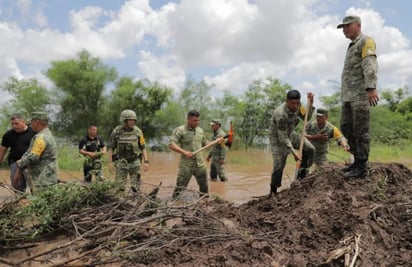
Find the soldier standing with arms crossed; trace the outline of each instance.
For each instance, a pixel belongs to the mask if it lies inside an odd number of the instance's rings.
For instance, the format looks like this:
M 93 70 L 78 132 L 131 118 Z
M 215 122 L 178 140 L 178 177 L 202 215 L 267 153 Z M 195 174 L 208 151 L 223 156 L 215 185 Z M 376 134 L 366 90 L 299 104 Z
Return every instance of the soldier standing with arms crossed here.
M 370 135 L 369 131 L 370 111 L 370 106 L 376 106 L 379 100 L 379 98 L 376 87 L 378 66 L 376 54 L 376 45 L 373 39 L 361 33 L 361 19 L 357 16 L 347 16 L 343 18 L 343 22 L 336 27 L 342 28 L 345 37 L 351 40 L 347 50 L 342 74 L 341 91 L 342 108 L 341 113 L 341 129 L 343 134 L 348 140 L 350 151 L 354 156 L 354 163 L 348 167 L 343 169 L 343 176 L 347 178 L 364 177 L 367 172 L 367 165 L 370 149 Z

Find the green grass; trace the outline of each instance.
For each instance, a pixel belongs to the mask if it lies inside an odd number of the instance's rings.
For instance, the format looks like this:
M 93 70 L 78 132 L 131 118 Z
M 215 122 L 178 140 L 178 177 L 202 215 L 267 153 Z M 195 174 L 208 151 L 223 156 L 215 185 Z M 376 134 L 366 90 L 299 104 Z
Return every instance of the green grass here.
M 68 170 L 79 170 L 81 169 L 83 165 L 83 161 L 84 157 L 80 154 L 78 149 L 75 147 L 67 146 L 63 146 L 57 148 L 58 157 L 57 157 L 59 169 Z
M 401 145 L 397 146 L 393 146 L 377 143 L 372 143 L 370 150 L 369 162 L 398 162 L 406 165 L 410 167 L 412 166 L 412 141 L 404 141 Z M 336 162 L 343 162 L 349 160 L 350 154 L 344 151 L 334 143 L 331 143 L 330 146 L 329 160 Z

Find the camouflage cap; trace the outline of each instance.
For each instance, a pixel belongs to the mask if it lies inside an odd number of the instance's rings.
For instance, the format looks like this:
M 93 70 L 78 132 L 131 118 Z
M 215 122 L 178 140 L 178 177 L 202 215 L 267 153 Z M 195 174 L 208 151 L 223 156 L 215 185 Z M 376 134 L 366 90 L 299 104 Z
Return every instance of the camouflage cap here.
M 218 124 L 221 125 L 221 120 L 219 119 L 213 119 L 210 123 L 210 125 Z
M 343 19 L 342 23 L 338 25 L 337 24 L 337 28 L 341 28 L 345 25 L 348 25 L 352 23 L 361 23 L 361 20 L 359 16 L 349 15 L 351 16 L 345 16 Z
M 44 121 L 48 121 L 48 114 L 45 112 L 41 112 L 37 111 L 39 112 L 33 112 L 31 116 L 31 119 L 34 120 L 36 119 Z
M 318 108 L 317 111 L 316 116 L 320 116 L 324 117 L 322 116 L 327 116 L 328 114 L 328 110 L 322 108 Z

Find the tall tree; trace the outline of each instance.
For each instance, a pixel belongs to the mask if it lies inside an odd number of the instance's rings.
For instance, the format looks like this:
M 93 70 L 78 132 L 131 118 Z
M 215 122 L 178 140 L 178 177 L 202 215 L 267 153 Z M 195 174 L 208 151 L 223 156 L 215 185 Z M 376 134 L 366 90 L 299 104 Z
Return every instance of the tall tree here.
M 68 136 L 78 137 L 84 133 L 84 129 L 90 124 L 99 124 L 101 119 L 101 111 L 104 104 L 104 90 L 109 83 L 115 81 L 117 74 L 116 69 L 103 64 L 99 58 L 93 57 L 87 51 L 83 50 L 78 54 L 77 58 L 72 59 L 55 61 L 51 62 L 51 68 L 47 70 L 46 74 L 49 79 L 53 81 L 56 87 L 56 93 L 60 99 L 61 110 L 58 115 L 59 119 L 59 129 Z
M 146 138 L 149 139 L 163 134 L 157 130 L 155 118 L 155 114 L 164 106 L 171 95 L 171 91 L 169 88 L 160 86 L 158 83 L 153 83 L 147 80 L 138 80 L 134 81 L 131 77 L 124 76 L 119 79 L 116 84 L 116 88 L 112 91 L 105 109 L 104 123 L 103 123 L 106 133 L 110 133 L 113 128 L 114 127 L 119 124 L 119 117 L 122 110 L 127 109 L 135 110 L 137 117 L 137 124 L 143 131 Z
M 270 77 L 264 80 L 254 80 L 245 93 L 243 100 L 244 104 L 242 114 L 242 121 L 239 132 L 243 141 L 247 147 L 251 146 L 258 137 L 265 137 L 269 128 L 271 116 L 274 109 L 285 101 L 287 91 L 291 90 L 293 88 L 288 84 L 284 84 L 279 80 Z
M 19 80 L 15 77 L 11 77 L 8 81 L 3 83 L 1 87 L 1 90 L 6 92 L 11 95 L 10 101 L 6 103 L 2 106 L 0 110 L 1 122 L 1 128 L 4 129 L 8 127 L 10 123 L 9 118 L 11 114 L 16 113 L 20 113 L 29 119 L 32 112 L 40 110 L 41 111 L 49 110 L 51 103 L 51 99 L 48 92 L 46 87 L 42 85 L 35 79 L 27 79 Z
M 203 80 L 197 83 L 190 78 L 188 78 L 182 90 L 178 99 L 177 100 L 183 108 L 184 116 L 190 110 L 194 109 L 199 111 L 202 117 L 202 121 L 206 121 L 209 114 L 210 108 L 214 104 L 214 100 L 209 94 L 211 89 L 214 85 L 209 85 Z

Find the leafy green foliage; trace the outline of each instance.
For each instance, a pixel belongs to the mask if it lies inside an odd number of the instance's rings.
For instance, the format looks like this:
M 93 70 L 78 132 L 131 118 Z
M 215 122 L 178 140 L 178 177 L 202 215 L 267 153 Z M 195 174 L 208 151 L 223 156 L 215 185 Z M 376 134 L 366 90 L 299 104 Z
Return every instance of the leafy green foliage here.
M 101 120 L 102 108 L 105 104 L 105 101 L 103 93 L 107 85 L 111 82 L 115 81 L 117 74 L 116 70 L 112 67 L 107 66 L 103 64 L 100 59 L 94 58 L 86 51 L 82 51 L 78 54 L 78 58 L 51 62 L 51 67 L 46 73 L 47 77 L 55 83 L 56 89 L 56 94 L 60 100 L 60 104 L 61 110 L 58 115 L 58 130 L 67 136 L 79 138 L 84 130 L 91 124 L 99 124 Z
M 405 116 L 398 112 L 391 112 L 387 106 L 379 106 L 371 109 L 371 118 L 370 123 L 372 139 L 375 142 L 377 142 L 394 145 L 400 144 L 401 141 L 410 138 L 412 135 L 412 121 L 408 121 Z
M 405 116 L 406 120 L 411 121 L 412 121 L 412 97 L 409 97 L 403 100 L 397 105 L 396 110 L 401 113 L 401 114 Z
M 28 204 L 25 206 L 17 206 L 1 211 L 0 216 L 0 240 L 8 241 L 31 239 L 36 237 L 40 234 L 53 231 L 58 229 L 60 220 L 74 209 L 86 206 L 98 205 L 102 203 L 107 203 L 112 200 L 113 193 L 117 190 L 118 186 L 116 182 L 110 181 L 92 183 L 88 186 L 84 186 L 78 183 L 60 183 L 46 190 L 39 192 L 32 196 L 28 197 Z
M 249 87 L 242 100 L 244 104 L 240 106 L 243 109 L 237 111 L 238 116 L 242 122 L 238 130 L 240 136 L 247 147 L 251 146 L 256 139 L 256 138 L 266 136 L 270 123 L 272 112 L 275 108 L 285 101 L 287 92 L 293 88 L 290 85 L 281 83 L 278 79 L 268 78 L 265 80 L 255 80 Z
M 108 103 L 104 109 L 104 119 L 102 120 L 103 132 L 108 136 L 115 126 L 119 124 L 119 117 L 122 110 L 127 109 L 131 109 L 135 111 L 137 116 L 137 124 L 142 130 L 146 138 L 150 139 L 159 135 L 153 122 L 153 118 L 156 112 L 160 110 L 164 106 L 171 94 L 171 90 L 156 83 L 152 83 L 147 80 L 139 80 L 135 81 L 130 77 L 123 76 L 116 82 L 116 88 L 111 93 L 111 95 L 108 99 Z
M 14 113 L 19 113 L 29 119 L 32 112 L 35 111 L 45 111 L 50 106 L 51 102 L 48 91 L 45 86 L 41 85 L 37 80 L 33 79 L 27 79 L 19 80 L 15 77 L 11 77 L 8 81 L 2 84 L 1 90 L 7 92 L 12 96 L 11 100 L 7 103 L 3 104 L 0 110 L 1 124 L 1 129 L 7 129 L 10 124 L 10 115 Z

